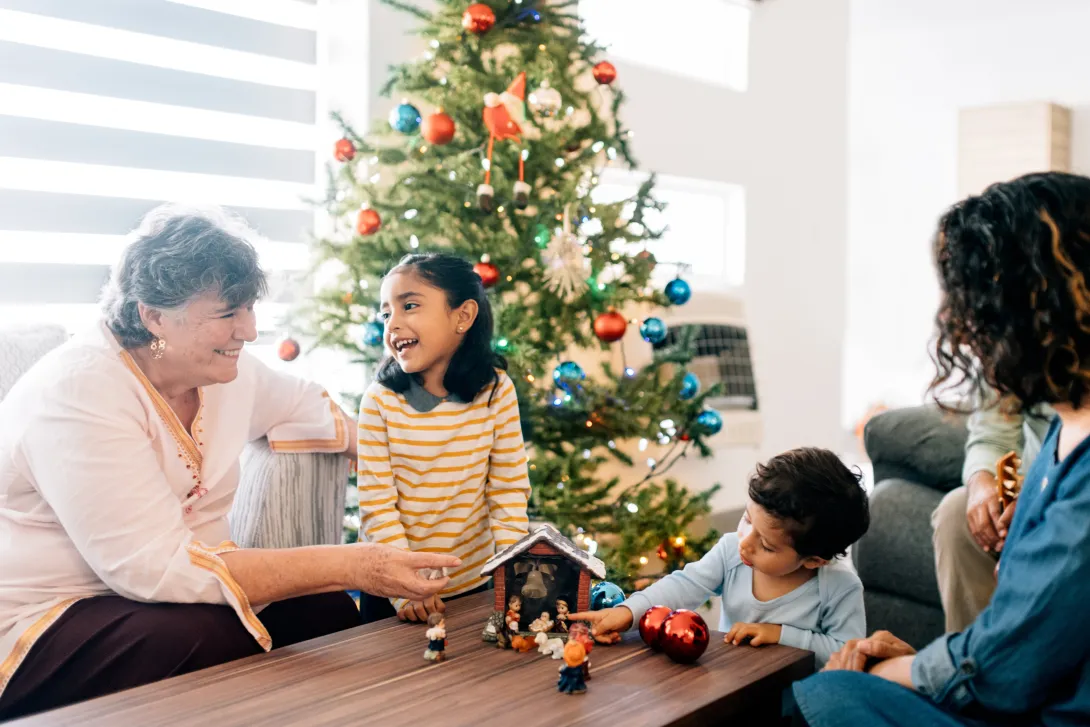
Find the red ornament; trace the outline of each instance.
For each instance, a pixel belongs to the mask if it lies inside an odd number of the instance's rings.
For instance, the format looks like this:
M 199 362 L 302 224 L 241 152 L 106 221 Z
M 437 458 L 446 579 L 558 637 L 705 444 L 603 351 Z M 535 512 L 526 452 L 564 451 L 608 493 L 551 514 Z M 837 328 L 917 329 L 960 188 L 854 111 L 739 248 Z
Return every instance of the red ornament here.
M 665 542 L 659 545 L 656 551 L 657 555 L 661 560 L 666 561 L 668 558 L 668 552 L 666 547 Z
M 475 264 L 473 269 L 481 279 L 482 285 L 486 288 L 490 288 L 498 282 L 500 275 L 499 269 L 490 260 L 488 255 L 484 255 L 479 263 Z
M 340 138 L 335 144 L 334 155 L 338 162 L 345 162 L 350 161 L 355 157 L 356 151 L 354 143 L 350 140 L 346 138 Z
M 683 432 L 679 434 L 679 439 L 686 442 L 691 440 L 691 435 L 687 432 Z
M 381 219 L 378 213 L 372 209 L 369 208 L 360 210 L 357 223 L 357 230 L 360 235 L 367 236 L 375 233 L 381 228 Z
M 487 5 L 483 3 L 474 3 L 467 8 L 462 17 L 462 25 L 465 30 L 481 35 L 487 32 L 494 26 L 496 19 L 494 11 Z
M 646 261 L 649 266 L 649 270 L 654 270 L 657 262 L 654 256 L 649 250 L 644 250 L 637 254 L 637 258 L 641 260 Z
M 607 343 L 611 343 L 621 339 L 625 334 L 627 326 L 627 322 L 623 315 L 614 310 L 610 310 L 597 316 L 593 324 L 593 329 L 596 336 L 602 341 Z
M 608 85 L 612 83 L 617 78 L 617 71 L 614 65 L 607 61 L 601 61 L 593 67 L 592 74 L 594 78 L 599 84 Z
M 696 612 L 685 609 L 679 609 L 670 614 L 662 625 L 659 643 L 663 652 L 676 662 L 685 664 L 695 662 L 705 651 L 709 642 L 709 629 L 702 617 Z
M 638 623 L 639 632 L 644 642 L 655 651 L 661 650 L 660 638 L 663 624 L 673 611 L 668 606 L 653 606 L 642 615 Z
M 447 114 L 440 111 L 425 118 L 421 127 L 421 133 L 424 139 L 431 144 L 439 146 L 449 143 L 454 137 L 456 128 L 454 120 Z
M 283 338 L 278 345 L 278 355 L 281 360 L 289 362 L 294 360 L 300 355 L 301 349 L 300 344 L 295 340 L 291 338 Z

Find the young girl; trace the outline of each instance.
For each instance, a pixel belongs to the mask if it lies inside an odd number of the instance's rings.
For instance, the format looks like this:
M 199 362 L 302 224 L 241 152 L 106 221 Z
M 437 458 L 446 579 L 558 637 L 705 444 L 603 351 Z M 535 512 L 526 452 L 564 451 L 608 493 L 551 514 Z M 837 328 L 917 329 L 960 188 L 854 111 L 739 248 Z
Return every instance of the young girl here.
M 362 530 L 366 540 L 411 550 L 452 554 L 462 560 L 439 595 L 423 603 L 361 596 L 364 623 L 396 614 L 403 620 L 426 621 L 430 613 L 444 610 L 442 599 L 465 594 L 484 586 L 488 579 L 479 576 L 479 567 L 498 550 L 519 540 L 529 530 L 526 509 L 530 488 L 515 389 L 505 372 L 506 362 L 492 351 L 493 318 L 480 278 L 468 262 L 449 254 L 408 255 L 383 280 L 380 301 L 388 355 L 363 398 L 360 411 L 358 484 Z

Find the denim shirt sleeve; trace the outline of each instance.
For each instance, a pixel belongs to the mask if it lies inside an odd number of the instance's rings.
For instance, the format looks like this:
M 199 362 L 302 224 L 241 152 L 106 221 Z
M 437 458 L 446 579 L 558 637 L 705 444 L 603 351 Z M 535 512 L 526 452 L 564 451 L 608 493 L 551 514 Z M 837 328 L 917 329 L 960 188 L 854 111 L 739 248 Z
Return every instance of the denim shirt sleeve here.
M 1041 510 L 1031 523 L 1025 511 L 1017 512 L 1011 538 L 1001 557 L 1001 576 L 990 606 L 963 632 L 944 636 L 921 651 L 912 664 L 912 680 L 917 689 L 940 704 L 957 711 L 972 703 L 994 712 L 1019 714 L 1038 709 L 1053 695 L 1060 681 L 1069 678 L 1090 653 L 1090 629 L 1081 627 L 1090 597 L 1090 470 L 1090 456 L 1084 455 L 1056 482 L 1045 487 L 1063 488 L 1054 493 L 1040 492 L 1045 466 L 1038 477 L 1027 477 L 1026 487 L 1037 487 L 1018 507 Z M 1034 499 L 1047 500 L 1050 493 L 1056 496 L 1041 509 Z

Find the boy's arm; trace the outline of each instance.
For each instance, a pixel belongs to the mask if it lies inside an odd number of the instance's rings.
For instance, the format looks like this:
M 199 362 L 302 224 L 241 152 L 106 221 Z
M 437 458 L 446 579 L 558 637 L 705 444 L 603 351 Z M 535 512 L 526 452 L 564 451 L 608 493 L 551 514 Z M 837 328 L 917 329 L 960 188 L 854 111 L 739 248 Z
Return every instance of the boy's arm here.
M 684 608 L 696 608 L 712 596 L 722 594 L 725 575 L 729 569 L 739 562 L 738 551 L 738 538 L 734 532 L 726 535 L 700 560 L 688 564 L 681 570 L 668 575 L 646 589 L 632 594 L 622 605 L 633 613 L 633 624 L 637 623 L 646 610 L 656 605 L 665 605 L 675 609 Z
M 819 631 L 812 631 L 785 624 L 781 628 L 780 643 L 791 647 L 814 651 L 819 670 L 833 654 L 844 646 L 848 640 L 866 638 L 866 628 L 862 584 L 853 577 L 851 584 L 833 593 L 828 604 L 822 604 L 819 617 Z

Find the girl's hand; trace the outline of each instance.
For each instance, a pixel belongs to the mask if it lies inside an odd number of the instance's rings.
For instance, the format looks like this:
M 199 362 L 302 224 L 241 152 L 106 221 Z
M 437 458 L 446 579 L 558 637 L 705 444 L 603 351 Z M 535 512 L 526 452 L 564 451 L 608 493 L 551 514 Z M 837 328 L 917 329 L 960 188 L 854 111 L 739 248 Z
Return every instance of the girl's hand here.
M 596 611 L 572 613 L 567 616 L 569 622 L 584 621 L 591 623 L 591 634 L 597 642 L 604 644 L 613 644 L 621 640 L 621 634 L 633 625 L 633 614 L 627 607 L 620 606 Z
M 778 644 L 781 636 L 781 625 L 762 623 L 753 624 L 745 623 L 735 623 L 725 637 L 723 642 L 738 645 L 748 641 L 750 646 L 757 646 L 771 644 Z
M 436 612 L 445 613 L 445 605 L 438 595 L 434 595 L 422 601 L 412 601 L 402 608 L 398 613 L 398 620 L 412 622 L 426 622 L 429 615 Z

